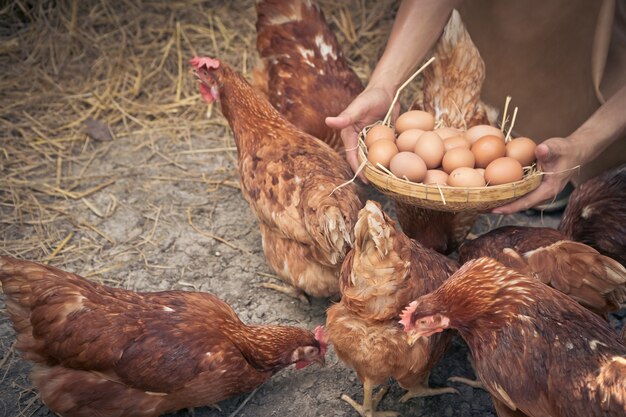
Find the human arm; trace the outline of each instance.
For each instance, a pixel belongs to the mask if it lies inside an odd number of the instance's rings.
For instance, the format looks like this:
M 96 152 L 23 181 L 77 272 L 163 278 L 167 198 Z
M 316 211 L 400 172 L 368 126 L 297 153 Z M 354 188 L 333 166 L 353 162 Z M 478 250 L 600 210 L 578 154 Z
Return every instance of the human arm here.
M 354 172 L 358 167 L 357 152 L 356 152 L 358 133 L 366 126 L 382 119 L 388 110 L 397 89 L 415 70 L 438 39 L 453 9 L 459 4 L 461 0 L 404 0 L 399 7 L 395 21 L 383 55 L 376 66 L 364 91 L 337 117 L 326 117 L 326 123 L 330 128 L 341 129 L 341 135 L 346 151 L 346 157 Z
M 519 199 L 511 203 L 493 210 L 494 213 L 509 214 L 522 210 L 528 209 L 540 203 L 554 198 L 565 186 L 568 181 L 575 175 L 576 171 L 571 168 L 584 165 L 595 159 L 610 145 L 617 140 L 623 140 L 626 136 L 626 118 L 623 113 L 626 108 L 626 86 L 624 86 L 587 119 L 582 125 L 566 138 L 550 138 L 537 146 L 535 152 L 538 163 L 544 173 L 541 183 L 538 188 Z

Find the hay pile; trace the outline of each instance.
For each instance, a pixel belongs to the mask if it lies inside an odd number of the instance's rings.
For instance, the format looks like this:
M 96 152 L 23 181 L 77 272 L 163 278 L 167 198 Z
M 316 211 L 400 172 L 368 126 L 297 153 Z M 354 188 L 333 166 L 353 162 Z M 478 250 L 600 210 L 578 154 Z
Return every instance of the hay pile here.
M 125 138 L 136 140 L 138 146 L 145 146 L 145 138 L 166 137 L 173 141 L 188 142 L 192 135 L 223 137 L 225 123 L 218 111 L 207 117 L 205 106 L 201 105 L 187 62 L 192 55 L 203 54 L 220 57 L 246 74 L 258 63 L 255 45 L 255 14 L 253 2 L 191 1 L 80 1 L 76 0 L 38 1 L 13 0 L 0 10 L 0 168 L 2 175 L 0 179 L 0 253 L 60 264 L 66 264 L 101 252 L 103 245 L 116 243 L 85 216 L 76 215 L 76 206 L 102 219 L 115 209 L 115 199 L 99 209 L 91 199 L 126 174 L 120 171 L 106 175 L 89 171 L 93 161 L 105 158 L 112 142 Z M 347 57 L 359 75 L 365 80 L 382 49 L 397 5 L 395 1 L 354 1 L 347 2 L 322 1 L 322 6 L 342 43 Z M 201 182 L 236 185 L 232 171 L 229 178 L 210 179 L 190 176 Z M 175 163 L 165 151 L 150 147 L 164 160 Z M 233 149 L 230 143 L 223 149 Z

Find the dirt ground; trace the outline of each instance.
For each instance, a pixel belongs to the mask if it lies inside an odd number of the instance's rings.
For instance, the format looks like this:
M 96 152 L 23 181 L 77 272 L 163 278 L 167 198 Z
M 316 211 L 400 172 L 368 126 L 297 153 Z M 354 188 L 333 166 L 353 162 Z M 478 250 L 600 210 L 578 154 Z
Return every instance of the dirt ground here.
M 8 129 L 0 131 L 0 253 L 44 262 L 106 284 L 141 291 L 174 289 L 212 292 L 231 304 L 245 322 L 297 325 L 311 329 L 325 321 L 326 300 L 313 300 L 309 306 L 259 285 L 272 279 L 272 272 L 265 263 L 257 221 L 239 192 L 235 150 L 229 128 L 215 108 L 209 118 L 189 79 L 182 95 L 183 108 L 166 122 L 178 124 L 170 129 L 146 112 L 130 112 L 121 107 L 108 107 L 100 119 L 108 121 L 114 140 L 86 136 L 81 123 L 72 124 L 69 140 L 65 130 L 53 129 L 45 123 L 44 116 L 53 118 L 52 100 L 29 109 L 30 104 L 3 99 L 0 122 L 16 122 L 31 110 L 41 115 L 28 130 Z M 357 416 L 356 412 L 340 399 L 342 392 L 362 401 L 362 388 L 353 371 L 339 362 L 331 348 L 324 368 L 313 366 L 300 371 L 285 369 L 253 393 L 219 403 L 221 411 L 207 407 L 177 412 L 177 416 L 217 417 L 228 416 Z M 28 378 L 29 366 L 14 349 L 15 334 L 5 313 L 0 316 L 0 416 L 54 416 L 40 401 Z M 458 385 L 459 394 L 412 400 L 403 405 L 397 402 L 403 391 L 394 383 L 380 406 L 381 410 L 396 410 L 406 417 L 433 416 L 489 417 L 495 415 L 487 393 Z M 219 16 L 226 30 L 207 44 L 219 46 L 231 30 L 246 33 L 227 39 L 246 52 L 233 60 L 249 69 L 245 56 L 254 56 L 254 9 L 252 1 L 242 2 L 241 10 L 215 1 L 188 3 L 208 9 L 205 15 L 188 24 L 196 24 Z M 448 377 L 458 375 L 472 377 L 465 344 L 459 338 L 430 376 L 432 386 L 444 386 Z M 502 224 L 557 226 L 560 216 L 531 213 L 504 217 L 482 215 L 472 233 L 479 234 Z M 26 62 L 16 63 L 5 50 L 0 50 L 0 70 L 28 71 Z M 176 52 L 167 50 L 167 68 L 176 68 Z M 390 16 L 378 16 L 382 33 L 389 29 Z M 241 12 L 249 24 L 239 25 L 228 17 Z M 370 197 L 381 201 L 390 213 L 393 206 L 373 190 Z M 97 64 L 97 56 L 84 61 L 85 71 Z M 356 1 L 344 9 L 362 10 L 364 2 Z M 348 53 L 349 58 L 364 65 L 356 52 Z M 2 91 L 8 91 L 7 76 L 2 76 Z M 87 73 L 74 72 L 75 84 Z M 167 7 L 180 8 L 184 3 L 171 2 Z M 389 1 L 385 5 L 391 10 L 397 3 Z M 372 63 L 377 52 L 373 50 L 368 57 Z M 4 296 L 0 296 L 0 306 L 4 313 Z M 324 2 L 330 16 L 335 10 Z M 63 87 L 55 97 L 65 97 Z M 121 115 L 114 123 L 106 118 Z M 84 120 L 81 113 L 75 113 L 76 120 Z M 149 90 L 155 86 L 144 85 L 139 88 Z M 366 77 L 368 69 L 358 71 Z

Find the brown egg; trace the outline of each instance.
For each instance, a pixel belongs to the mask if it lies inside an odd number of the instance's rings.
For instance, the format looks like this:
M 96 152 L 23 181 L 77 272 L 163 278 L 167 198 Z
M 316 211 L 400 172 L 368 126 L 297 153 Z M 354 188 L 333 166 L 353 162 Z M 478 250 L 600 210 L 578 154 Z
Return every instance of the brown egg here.
M 474 168 L 475 160 L 473 153 L 468 149 L 463 148 L 459 147 L 460 148 L 454 148 L 446 152 L 442 160 L 442 167 L 445 172 L 449 174 L 457 168 L 461 167 L 465 167 Z
M 480 173 L 483 177 L 484 178 L 485 173 L 485 169 L 483 168 L 475 168 L 476 171 Z
M 506 145 L 506 156 L 511 157 L 517 160 L 524 166 L 529 166 L 536 160 L 535 153 L 536 144 L 533 140 L 526 137 L 520 137 L 510 141 Z
M 393 141 L 385 139 L 376 140 L 372 145 L 368 147 L 368 153 L 367 157 L 370 162 L 376 167 L 378 162 L 382 165 L 387 168 L 389 168 L 389 164 L 392 158 L 398 153 L 398 149 Z
M 455 187 L 481 187 L 485 186 L 485 180 L 481 174 L 474 169 L 466 167 L 460 167 L 450 173 L 447 181 L 448 185 Z
M 464 133 L 459 130 L 451 127 L 441 127 L 443 128 L 435 129 L 434 132 L 437 133 L 445 142 L 445 139 L 456 136 L 462 136 L 463 134 Z
M 486 181 L 489 185 L 496 185 L 505 184 L 521 180 L 523 176 L 523 168 L 519 161 L 510 157 L 501 157 L 491 162 L 485 170 L 484 177 Z
M 383 124 L 378 124 L 369 129 L 366 135 L 365 139 L 365 143 L 368 148 L 376 141 L 382 139 L 391 140 L 391 141 L 395 140 L 395 135 L 393 129 Z
M 471 146 L 470 142 L 464 137 L 462 136 L 453 136 L 447 138 L 443 140 L 445 150 L 448 151 L 451 149 L 458 147 L 461 147 L 469 150 Z
M 472 145 L 471 150 L 475 157 L 475 166 L 479 168 L 485 168 L 491 162 L 496 159 L 504 156 L 506 152 L 506 147 L 503 139 L 497 136 L 489 135 L 482 137 Z
M 422 181 L 424 184 L 429 185 L 437 184 L 440 185 L 447 185 L 448 174 L 443 171 L 434 169 L 436 170 L 427 170 L 425 176 Z
M 498 128 L 493 126 L 487 125 L 477 125 L 470 128 L 465 132 L 465 136 L 470 142 L 472 144 L 482 137 L 489 135 L 497 136 L 504 140 L 504 133 Z
M 395 128 L 398 133 L 401 133 L 409 129 L 421 129 L 425 131 L 433 130 L 435 124 L 435 120 L 434 116 L 427 112 L 418 110 L 411 110 L 400 115 L 395 122 Z
M 419 137 L 424 131 L 420 129 L 408 129 L 400 134 L 396 140 L 396 144 L 398 148 L 401 152 L 407 151 L 412 152 Z
M 431 131 L 425 131 L 419 138 L 415 145 L 414 152 L 423 159 L 429 169 L 437 168 L 441 163 L 445 150 L 442 139 L 437 134 Z
M 412 152 L 400 152 L 391 159 L 389 167 L 391 172 L 395 175 L 400 178 L 406 177 L 409 181 L 416 182 L 420 182 L 426 174 L 427 170 L 425 163 L 419 156 Z

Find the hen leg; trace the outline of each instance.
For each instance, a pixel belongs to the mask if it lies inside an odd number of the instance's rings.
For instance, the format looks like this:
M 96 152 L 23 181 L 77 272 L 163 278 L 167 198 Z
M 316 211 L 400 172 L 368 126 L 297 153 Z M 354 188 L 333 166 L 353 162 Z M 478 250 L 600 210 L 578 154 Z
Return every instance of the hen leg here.
M 476 389 L 481 389 L 486 391 L 486 388 L 479 377 L 474 380 L 463 377 L 454 376 L 447 379 L 449 381 L 461 383 L 467 385 Z M 476 374 L 474 363 L 472 357 L 468 353 L 467 358 L 475 374 Z
M 372 396 L 374 385 L 373 381 L 367 378 L 365 378 L 363 386 L 364 394 L 363 405 L 359 404 L 345 393 L 340 398 L 349 404 L 363 417 L 397 417 L 399 413 L 392 411 L 375 411 L 378 405 L 388 390 L 388 386 L 382 387 L 376 395 Z
M 467 385 L 476 389 L 481 389 L 486 390 L 485 386 L 484 385 L 480 379 L 473 380 L 468 378 L 454 376 L 449 378 L 448 377 L 448 381 L 460 383 Z
M 420 397 L 432 396 L 451 393 L 454 394 L 458 394 L 457 390 L 451 387 L 431 388 L 428 384 L 429 373 L 420 376 L 417 382 L 414 375 L 413 378 L 407 380 L 406 378 L 398 381 L 401 386 L 407 389 L 407 392 L 399 399 L 403 403 L 413 398 Z
M 281 285 L 267 282 L 260 285 L 265 288 L 272 289 L 282 293 L 286 294 L 291 297 L 298 299 L 304 303 L 309 305 L 310 301 L 304 292 L 295 287 L 288 285 Z

